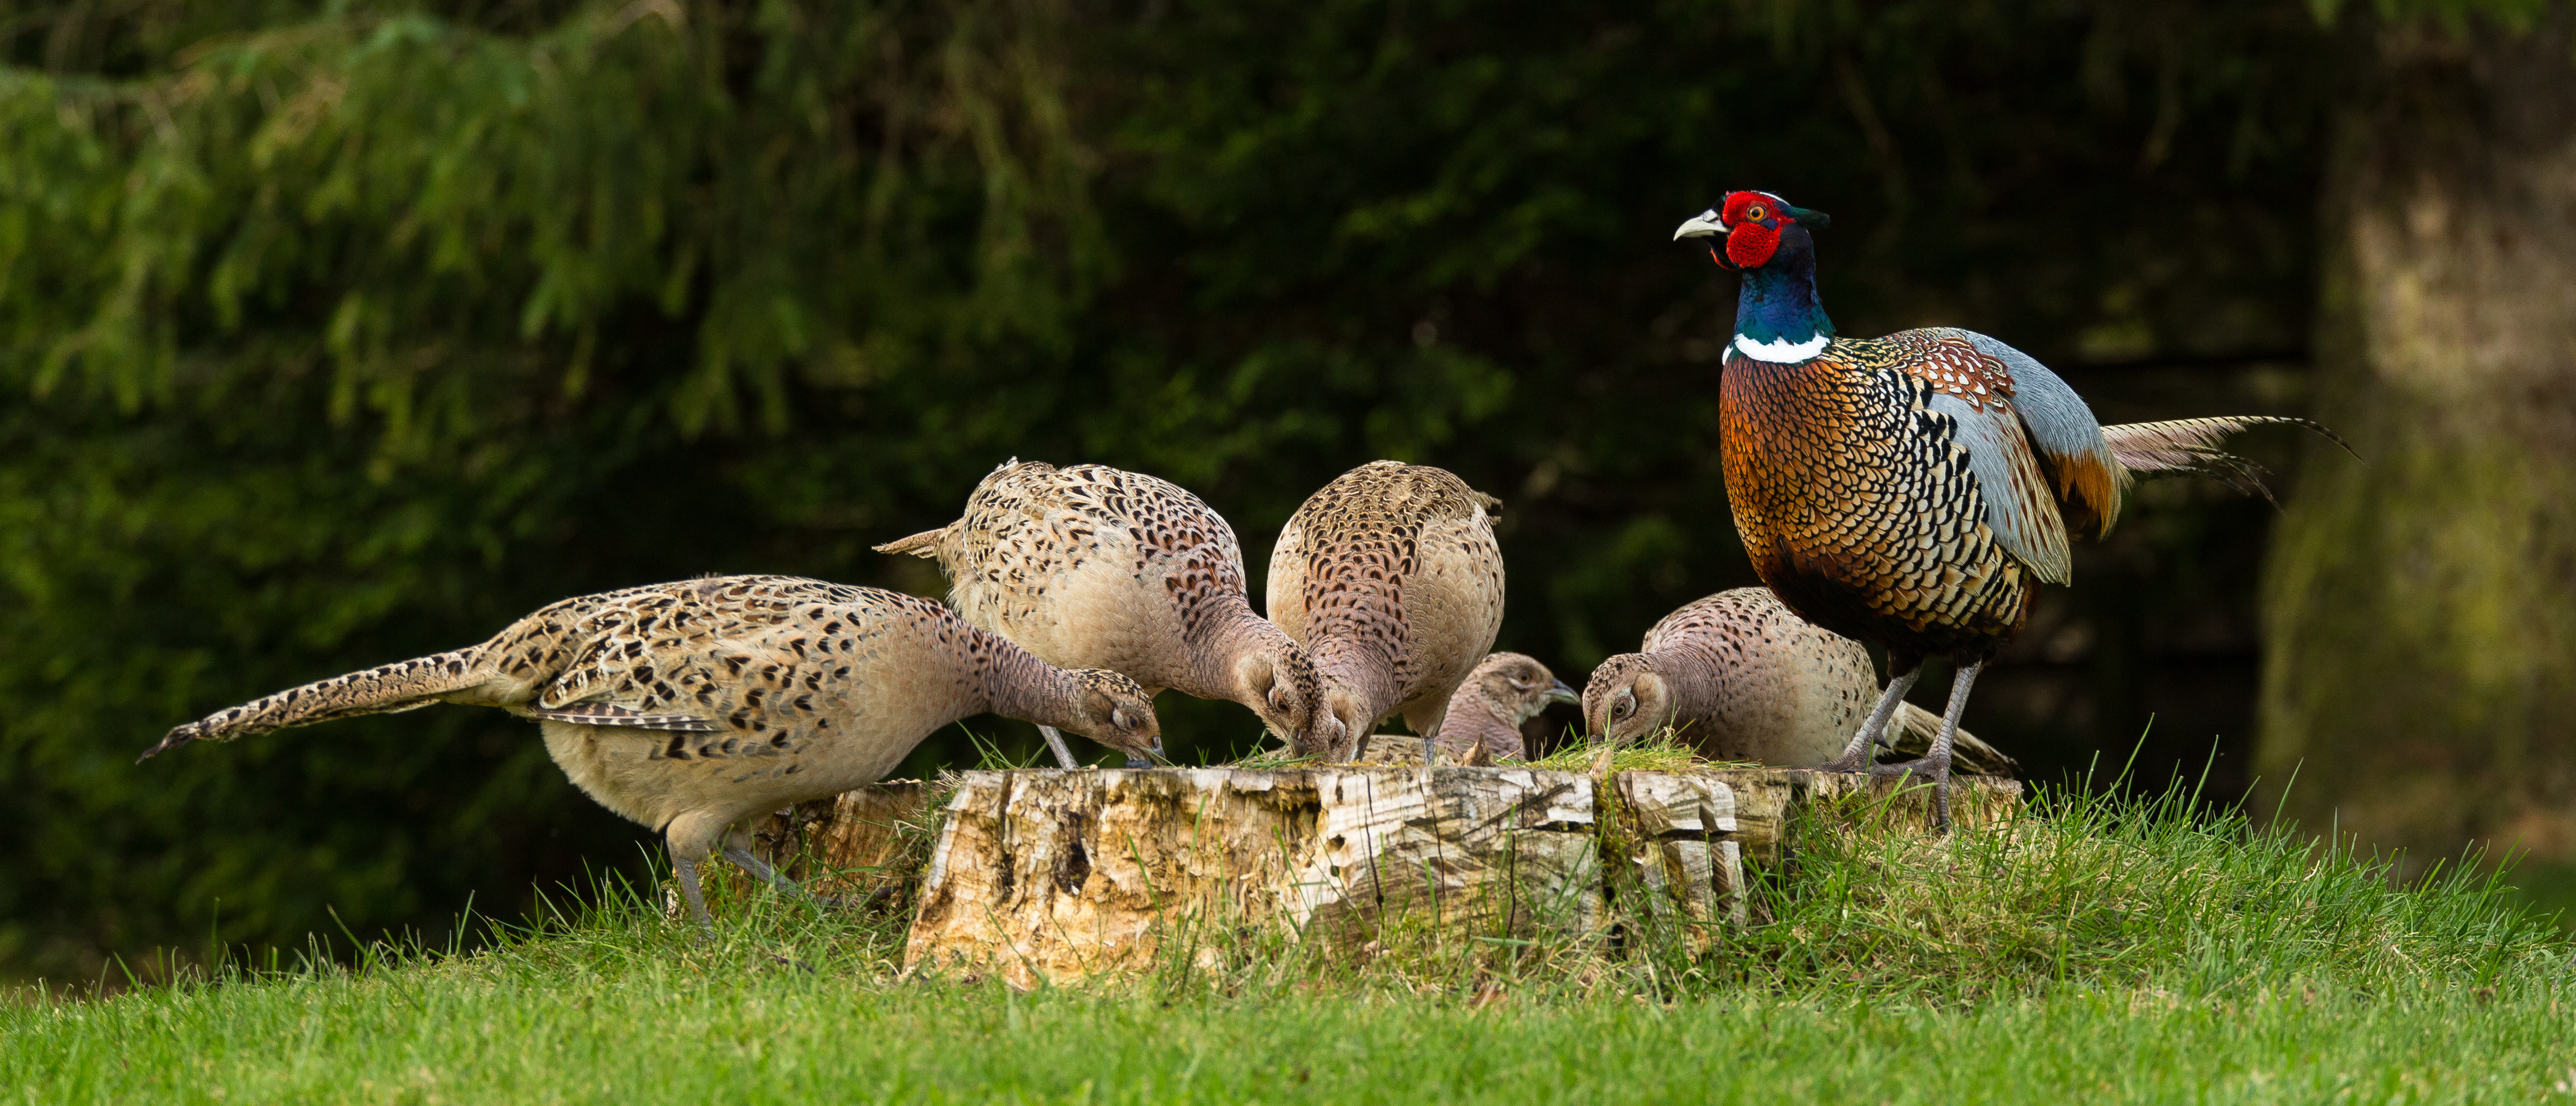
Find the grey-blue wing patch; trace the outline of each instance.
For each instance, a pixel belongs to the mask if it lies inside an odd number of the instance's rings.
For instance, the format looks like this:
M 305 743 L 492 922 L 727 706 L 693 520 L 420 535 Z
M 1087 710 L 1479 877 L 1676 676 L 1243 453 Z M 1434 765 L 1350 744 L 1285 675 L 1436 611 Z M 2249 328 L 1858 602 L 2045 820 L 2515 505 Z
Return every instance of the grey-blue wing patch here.
M 692 715 L 666 712 L 648 713 L 606 703 L 585 703 L 552 709 L 530 707 L 524 712 L 533 717 L 575 724 L 686 732 L 711 732 L 718 729 L 717 723 Z

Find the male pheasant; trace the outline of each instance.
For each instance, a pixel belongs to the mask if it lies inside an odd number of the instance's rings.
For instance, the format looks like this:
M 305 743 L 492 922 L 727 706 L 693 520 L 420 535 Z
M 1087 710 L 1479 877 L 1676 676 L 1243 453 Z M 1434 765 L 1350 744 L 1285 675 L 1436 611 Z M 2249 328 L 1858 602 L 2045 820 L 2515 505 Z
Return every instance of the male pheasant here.
M 1306 728 L 1317 684 L 1312 663 L 1289 635 L 1251 610 L 1239 543 L 1227 521 L 1189 491 L 1155 477 L 1095 464 L 1064 468 L 1012 458 L 988 474 L 970 494 L 963 516 L 947 526 L 874 547 L 881 553 L 908 553 L 937 561 L 952 582 L 951 600 L 965 620 L 1007 638 L 1053 665 L 1114 670 L 1134 678 L 1151 696 L 1168 687 L 1199 698 L 1232 700 L 1251 708 L 1272 732 L 1292 743 Z M 1064 768 L 1074 767 L 1070 752 L 1052 727 L 1040 727 Z
M 480 645 L 353 673 L 291 689 L 175 727 L 143 759 L 195 741 L 222 741 L 326 720 L 450 703 L 495 706 L 539 723 L 548 752 L 576 786 L 609 809 L 663 834 L 684 894 L 701 927 L 709 926 L 697 869 L 721 844 L 725 857 L 776 887 L 794 888 L 751 854 L 745 819 L 876 781 L 940 725 L 983 711 L 1069 728 L 1116 747 L 1140 753 L 1157 745 L 1159 729 L 1149 701 L 1133 681 L 1112 671 L 1058 669 L 928 600 L 876 589 L 779 576 L 739 576 L 661 584 L 563 600 L 536 611 Z
M 2080 396 L 2036 360 L 1993 338 L 1959 329 L 1918 328 L 1867 341 L 1836 337 L 1816 290 L 1812 229 L 1824 229 L 1829 219 L 1764 192 L 1740 191 L 1678 227 L 1674 238 L 1716 238 L 1709 251 L 1720 266 L 1743 272 L 1736 326 L 1720 384 L 1723 473 L 1737 527 L 1759 576 L 1790 608 L 1817 625 L 1888 649 L 1891 679 L 1876 706 L 1829 770 L 1867 770 L 1878 738 L 1930 655 L 1959 665 L 1939 735 L 1921 760 L 1878 770 L 1923 773 L 1935 782 L 1939 820 L 1945 825 L 1953 734 L 1978 672 L 2024 625 L 2036 585 L 2069 581 L 2069 535 L 2103 536 L 2117 519 L 2126 486 L 2139 474 L 2188 470 L 2243 478 L 2252 466 L 2215 447 L 2228 434 L 2258 424 L 2289 423 L 2333 434 L 2307 420 L 2242 415 L 2102 428 Z
M 1422 759 L 1428 764 L 1452 693 L 1489 651 L 1499 631 L 1505 596 L 1503 561 L 1487 510 L 1501 504 L 1443 469 L 1382 460 L 1355 467 L 1309 497 L 1282 529 L 1270 561 L 1266 592 L 1269 617 L 1307 650 L 1316 670 L 1320 692 L 1309 735 L 1294 747 L 1348 761 L 1362 756 L 1378 720 L 1399 711 L 1422 740 Z

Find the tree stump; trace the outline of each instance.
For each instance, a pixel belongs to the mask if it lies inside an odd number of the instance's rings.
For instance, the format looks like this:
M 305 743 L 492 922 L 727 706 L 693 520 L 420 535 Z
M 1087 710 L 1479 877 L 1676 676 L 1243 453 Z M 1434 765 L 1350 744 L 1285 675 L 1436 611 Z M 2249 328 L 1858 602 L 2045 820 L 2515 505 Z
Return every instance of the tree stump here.
M 1622 772 L 1614 777 L 1621 839 L 1616 848 L 1630 863 L 1630 874 L 1646 892 L 1643 908 L 1653 915 L 1695 923 L 1768 921 L 1748 890 L 1750 881 L 1766 871 L 1786 884 L 1795 862 L 1797 816 L 1811 812 L 1827 826 L 1877 836 L 1928 832 L 1934 819 L 1930 787 L 1913 781 L 1788 769 L 1754 769 L 1679 772 Z M 1950 784 L 1953 828 L 1973 831 L 2002 824 L 2019 811 L 2023 788 L 2017 779 L 1954 775 Z
M 1635 894 L 1620 910 L 1674 923 L 1700 948 L 1718 925 L 1766 921 L 1748 883 L 1766 870 L 1791 887 L 1803 811 L 1838 833 L 1923 833 L 1931 820 L 1928 786 L 1792 769 L 1612 773 L 1605 810 L 1593 776 L 1522 768 L 1338 766 L 1306 770 L 1195 769 L 969 771 L 939 812 L 924 811 L 924 785 L 886 783 L 781 813 L 761 832 L 762 849 L 821 891 L 918 901 L 906 952 L 907 965 L 995 971 L 1017 986 L 1148 968 L 1165 958 L 1200 958 L 1228 935 L 1283 926 L 1297 939 L 1362 944 L 1400 930 L 1435 938 L 1559 936 L 1586 941 L 1606 933 L 1608 896 Z M 1962 776 L 1952 783 L 1953 824 L 1966 831 L 2001 824 L 2020 808 L 2018 781 Z
M 967 772 L 949 805 L 907 948 L 908 964 L 987 966 L 1019 985 L 1149 965 L 1166 952 L 1191 953 L 1191 935 L 1284 923 L 1302 938 L 1367 941 L 1392 924 L 1416 924 L 1444 932 L 1524 934 L 1541 925 L 1591 930 L 1600 917 L 1592 781 L 1578 774 L 1509 769 L 1259 771 L 1212 769 Z
M 1748 900 L 1744 890 L 1737 797 L 1731 783 L 1715 773 L 1624 772 L 1616 774 L 1613 785 L 1619 812 L 1620 852 L 1631 864 L 1630 874 L 1644 893 L 1642 906 L 1650 915 L 1692 923 L 1747 920 Z
M 836 895 L 896 906 L 905 905 L 917 885 L 923 856 L 927 855 L 933 827 L 926 808 L 926 785 L 919 781 L 888 781 L 781 810 L 755 827 L 756 851 L 782 872 L 818 895 Z

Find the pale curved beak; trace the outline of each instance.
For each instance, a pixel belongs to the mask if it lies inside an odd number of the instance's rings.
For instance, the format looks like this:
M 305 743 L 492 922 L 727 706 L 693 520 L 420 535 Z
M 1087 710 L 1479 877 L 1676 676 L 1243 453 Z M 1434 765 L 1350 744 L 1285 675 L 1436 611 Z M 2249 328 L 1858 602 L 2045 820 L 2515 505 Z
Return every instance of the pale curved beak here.
M 1727 229 L 1720 220 L 1719 215 L 1713 208 L 1679 225 L 1674 235 L 1674 240 L 1678 241 L 1684 238 L 1714 236 L 1721 236 L 1727 233 Z
M 1557 704 L 1580 705 L 1582 696 L 1561 679 L 1557 679 L 1545 695 L 1543 702 Z

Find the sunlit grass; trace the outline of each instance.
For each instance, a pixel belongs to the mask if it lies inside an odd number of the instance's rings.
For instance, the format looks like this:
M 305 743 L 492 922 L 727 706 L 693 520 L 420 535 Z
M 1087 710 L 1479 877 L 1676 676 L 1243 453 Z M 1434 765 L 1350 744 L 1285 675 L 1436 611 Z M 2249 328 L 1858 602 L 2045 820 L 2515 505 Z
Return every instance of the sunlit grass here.
M 1792 876 L 1761 889 L 1773 924 L 1693 931 L 1633 918 L 1611 942 L 1555 933 L 1511 943 L 1414 935 L 1363 948 L 1223 928 L 1169 950 L 1156 969 L 1128 979 L 1018 994 L 990 979 L 905 974 L 900 917 L 823 910 L 730 882 L 715 890 L 719 938 L 703 944 L 666 915 L 658 891 L 611 883 L 470 953 L 374 946 L 355 964 L 241 968 L 90 1002 L 56 996 L 0 1010 L 0 1090 L 36 1101 L 671 1101 L 825 1099 L 960 1101 L 1540 1100 L 1637 1102 L 1748 1099 L 1887 1101 L 2544 1101 L 2576 1087 L 2576 948 L 2521 909 L 2496 879 L 2447 874 L 2397 889 L 2376 865 L 2289 833 L 2193 814 L 2188 795 L 2141 802 L 2044 792 L 2014 826 L 1939 839 L 1808 830 Z

